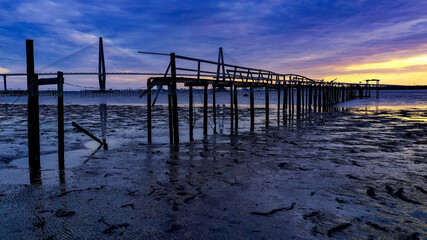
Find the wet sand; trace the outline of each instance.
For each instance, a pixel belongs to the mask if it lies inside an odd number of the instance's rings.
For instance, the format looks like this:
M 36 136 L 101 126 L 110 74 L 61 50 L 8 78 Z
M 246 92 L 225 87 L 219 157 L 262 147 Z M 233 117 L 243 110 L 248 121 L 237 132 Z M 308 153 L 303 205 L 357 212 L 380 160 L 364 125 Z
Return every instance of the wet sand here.
M 166 108 L 158 105 L 154 144 L 147 145 L 144 133 L 145 125 L 144 108 L 137 106 L 108 106 L 107 142 L 110 138 L 110 150 L 100 150 L 92 155 L 93 143 L 66 124 L 66 151 L 87 150 L 80 155 L 67 157 L 75 163 L 68 166 L 62 176 L 55 167 L 43 167 L 41 186 L 29 185 L 28 169 L 15 158 L 25 157 L 25 117 L 20 110 L 7 109 L 15 116 L 12 121 L 4 113 L 1 121 L 10 120 L 8 131 L 12 131 L 12 136 L 19 136 L 8 140 L 1 136 L 2 146 L 9 143 L 16 148 L 17 154 L 2 162 L 0 173 L 0 232 L 3 239 L 43 238 L 52 239 L 83 238 L 96 239 L 105 238 L 182 239 L 324 239 L 329 237 L 339 239 L 424 239 L 427 235 L 427 121 L 427 108 L 404 108 L 354 109 L 311 114 L 302 120 L 278 127 L 271 112 L 271 126 L 266 128 L 262 118 L 263 110 L 257 109 L 257 124 L 255 133 L 248 132 L 248 119 L 241 118 L 242 129 L 236 137 L 228 135 L 228 115 L 224 114 L 224 134 L 211 135 L 191 143 L 184 140 L 175 151 L 168 143 Z M 66 123 L 77 119 L 80 124 L 92 130 L 99 129 L 99 106 L 76 106 L 66 106 Z M 42 132 L 42 154 L 55 154 L 56 133 L 52 129 L 55 106 L 46 106 L 46 110 L 53 119 L 44 118 L 46 128 Z M 185 118 L 182 113 L 182 136 L 188 135 Z M 248 116 L 246 108 L 240 114 Z

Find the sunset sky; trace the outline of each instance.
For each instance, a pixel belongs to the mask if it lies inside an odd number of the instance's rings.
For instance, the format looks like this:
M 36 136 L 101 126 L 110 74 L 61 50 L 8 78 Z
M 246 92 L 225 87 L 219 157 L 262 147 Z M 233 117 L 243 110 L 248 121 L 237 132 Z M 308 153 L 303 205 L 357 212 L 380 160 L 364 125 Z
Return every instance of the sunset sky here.
M 218 47 L 222 46 L 225 53 L 225 62 L 269 70 L 281 73 L 294 73 L 317 79 L 331 80 L 337 78 L 339 82 L 359 82 L 366 79 L 375 78 L 386 84 L 427 85 L 427 1 L 398 0 L 388 1 L 377 0 L 321 1 L 311 0 L 255 1 L 158 1 L 98 0 L 94 1 L 16 0 L 12 1 L 0 1 L 0 73 L 15 72 L 25 72 L 25 39 L 34 39 L 35 45 L 36 69 L 42 69 L 54 61 L 62 71 L 85 71 L 89 69 L 96 71 L 98 37 L 102 36 L 106 42 L 107 71 L 164 72 L 167 66 L 164 57 L 141 55 L 136 51 L 175 52 L 180 55 L 216 60 L 218 53 Z M 136 88 L 145 86 L 145 78 L 112 76 L 107 79 L 107 88 Z M 87 77 L 83 78 L 69 78 L 70 82 L 87 86 L 97 86 L 96 78 Z M 11 78 L 7 85 L 11 88 L 25 88 L 25 78 Z M 70 58 L 57 62 L 62 58 L 71 54 Z M 43 69 L 52 70 L 52 66 Z

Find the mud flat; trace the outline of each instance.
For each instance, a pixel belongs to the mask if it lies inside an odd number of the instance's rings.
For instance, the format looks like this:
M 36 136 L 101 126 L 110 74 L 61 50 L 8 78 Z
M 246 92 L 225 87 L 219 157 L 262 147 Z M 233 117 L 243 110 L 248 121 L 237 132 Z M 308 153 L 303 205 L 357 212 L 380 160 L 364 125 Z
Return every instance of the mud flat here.
M 41 186 L 28 185 L 28 169 L 15 158 L 25 157 L 25 139 L 9 138 L 10 146 L 23 151 L 6 159 L 4 152 L 0 173 L 0 235 L 5 239 L 42 238 L 50 239 L 89 238 L 200 239 L 204 238 L 225 239 L 327 239 L 426 239 L 427 232 L 427 108 L 355 108 L 339 111 L 312 114 L 303 120 L 278 127 L 273 123 L 268 129 L 258 117 L 256 132 L 242 131 L 236 136 L 225 134 L 210 135 L 192 142 L 184 142 L 174 149 L 162 137 L 158 136 L 154 144 L 148 146 L 144 137 L 144 109 L 137 106 L 108 106 L 109 122 L 107 134 L 111 148 L 93 153 L 92 143 L 69 127 L 66 137 L 68 152 L 86 149 L 61 175 L 55 167 L 43 167 Z M 83 114 L 82 106 L 67 106 L 68 115 L 78 119 L 90 129 L 98 128 L 98 106 L 86 107 Z M 21 130 L 26 116 L 10 118 L 4 113 L 2 122 L 11 121 L 8 129 L 14 137 Z M 54 154 L 55 133 L 48 133 L 52 126 L 47 123 L 49 127 L 44 131 L 47 136 L 42 146 L 45 155 Z M 160 116 L 155 124 L 161 134 L 167 127 L 166 108 L 159 107 Z M 5 143 L 5 135 L 0 139 Z

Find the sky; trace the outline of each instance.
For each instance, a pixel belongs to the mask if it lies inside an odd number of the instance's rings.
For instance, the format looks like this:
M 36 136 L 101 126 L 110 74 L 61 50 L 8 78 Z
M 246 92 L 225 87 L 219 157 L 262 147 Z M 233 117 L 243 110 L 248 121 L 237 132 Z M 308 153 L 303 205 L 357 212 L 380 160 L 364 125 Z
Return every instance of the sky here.
M 427 0 L 349 0 L 343 1 L 313 0 L 215 1 L 183 0 L 179 1 L 81 0 L 13 0 L 0 0 L 0 73 L 25 72 L 25 39 L 34 39 L 36 71 L 97 71 L 98 37 L 104 38 L 107 72 L 166 72 L 168 57 L 138 54 L 138 51 L 169 53 L 217 61 L 219 47 L 223 47 L 225 63 L 264 69 L 280 73 L 294 73 L 317 79 L 332 80 L 357 83 L 366 79 L 380 79 L 383 84 L 427 85 Z M 106 88 L 141 88 L 146 86 L 146 77 L 118 76 L 108 76 Z M 96 77 L 67 77 L 66 82 L 89 87 L 98 85 Z M 8 77 L 8 88 L 26 88 L 26 79 L 21 77 Z

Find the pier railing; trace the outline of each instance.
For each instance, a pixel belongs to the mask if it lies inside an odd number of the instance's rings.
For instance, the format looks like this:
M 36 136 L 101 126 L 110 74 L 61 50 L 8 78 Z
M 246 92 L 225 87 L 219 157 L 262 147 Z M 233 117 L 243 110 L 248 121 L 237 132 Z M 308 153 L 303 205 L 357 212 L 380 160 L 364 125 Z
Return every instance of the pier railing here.
M 300 119 L 305 113 L 313 111 L 322 111 L 336 103 L 359 97 L 365 97 L 370 96 L 370 84 L 338 83 L 334 81 L 328 81 L 312 79 L 298 74 L 282 74 L 266 70 L 224 63 L 221 47 L 217 62 L 208 60 L 178 55 L 174 53 L 167 54 L 143 52 L 144 53 L 170 56 L 170 61 L 165 73 L 162 77 L 152 77 L 147 80 L 147 87 L 149 94 L 147 94 L 147 127 L 148 143 L 152 140 L 151 127 L 152 118 L 151 109 L 152 105 L 151 96 L 151 89 L 155 86 L 167 85 L 168 91 L 169 127 L 170 143 L 179 143 L 179 137 L 177 83 L 182 84 L 189 89 L 189 122 L 190 140 L 193 140 L 193 86 L 204 87 L 203 110 L 203 132 L 206 136 L 208 132 L 208 87 L 212 86 L 212 104 L 213 132 L 216 133 L 216 100 L 215 93 L 217 88 L 229 88 L 230 100 L 230 126 L 231 134 L 238 131 L 239 125 L 238 95 L 237 88 L 250 88 L 250 121 L 251 131 L 254 130 L 254 88 L 265 88 L 265 118 L 266 128 L 269 124 L 269 112 L 270 106 L 269 93 L 271 89 L 277 90 L 278 97 L 277 108 L 277 114 L 278 124 L 283 112 L 283 122 L 293 117 L 295 107 L 296 118 Z M 283 109 L 280 108 L 283 100 Z M 159 89 L 157 95 L 153 102 L 158 97 Z M 283 98 L 280 96 L 283 91 Z

